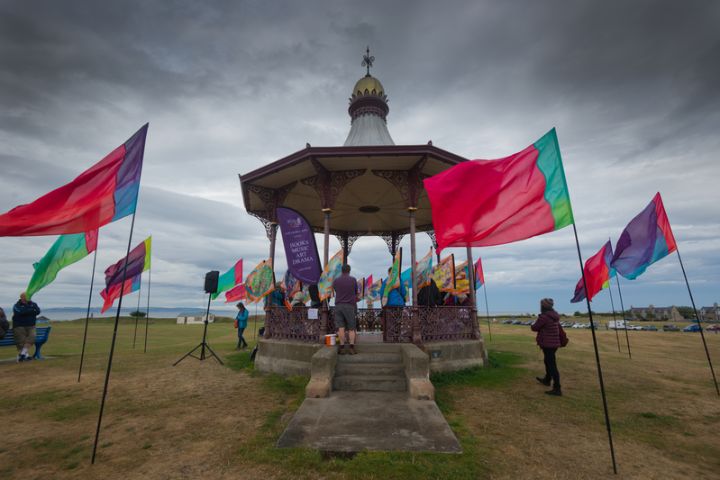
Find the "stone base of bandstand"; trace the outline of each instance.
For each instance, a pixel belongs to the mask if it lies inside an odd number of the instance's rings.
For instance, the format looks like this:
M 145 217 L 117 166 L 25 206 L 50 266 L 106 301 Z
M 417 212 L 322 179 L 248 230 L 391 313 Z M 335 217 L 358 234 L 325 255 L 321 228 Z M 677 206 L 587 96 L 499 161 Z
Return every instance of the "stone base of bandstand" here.
M 262 372 L 275 373 L 286 376 L 301 375 L 310 377 L 312 358 L 321 348 L 328 348 L 321 344 L 315 344 L 296 342 L 285 340 L 261 339 L 258 344 L 258 351 L 255 363 L 255 369 Z M 444 372 L 457 371 L 469 368 L 487 365 L 487 352 L 485 348 L 483 339 L 440 342 L 427 342 L 422 345 L 422 350 L 428 355 L 430 372 Z M 364 343 L 360 338 L 358 343 Z
M 279 374 L 285 376 L 293 376 L 297 375 L 310 376 L 311 372 L 311 363 L 313 355 L 320 349 L 326 347 L 321 344 L 303 343 L 286 340 L 260 339 L 258 342 L 258 350 L 255 362 L 255 369 L 262 372 Z
M 487 355 L 487 351 L 484 345 L 484 341 L 482 338 L 478 340 L 470 340 L 439 342 L 427 342 L 423 344 L 422 349 L 428 354 L 430 361 L 429 365 L 431 373 L 438 372 L 449 372 L 462 370 L 470 368 L 487 366 L 488 362 Z

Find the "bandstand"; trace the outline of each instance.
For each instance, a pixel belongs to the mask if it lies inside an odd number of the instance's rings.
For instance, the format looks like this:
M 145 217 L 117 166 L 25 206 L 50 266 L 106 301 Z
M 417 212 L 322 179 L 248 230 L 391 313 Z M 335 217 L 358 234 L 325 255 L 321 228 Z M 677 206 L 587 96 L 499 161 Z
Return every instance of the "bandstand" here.
M 354 242 L 361 236 L 379 236 L 386 242 L 390 255 L 394 256 L 402 237 L 410 235 L 410 263 L 414 268 L 416 261 L 416 233 L 425 232 L 435 244 L 430 204 L 422 180 L 468 159 L 436 147 L 430 142 L 420 145 L 395 145 L 387 128 L 388 103 L 383 84 L 369 73 L 374 59 L 368 52 L 363 61 L 368 73 L 356 82 L 349 100 L 350 131 L 343 146 L 315 147 L 307 144 L 305 148 L 260 168 L 240 176 L 243 199 L 246 211 L 263 222 L 269 242 L 269 257 L 274 261 L 278 225 L 275 211 L 277 207 L 287 206 L 303 214 L 315 232 L 323 234 L 323 265 L 329 261 L 329 235 L 336 236 L 344 251 L 346 260 L 350 256 Z M 413 267 L 411 303 L 404 308 L 358 309 L 358 331 L 383 333 L 375 336 L 387 344 L 415 344 L 428 355 L 430 368 L 434 370 L 455 370 L 485 363 L 485 350 L 477 319 L 475 299 L 471 291 L 472 306 L 423 307 L 418 305 L 415 271 Z M 324 305 L 317 319 L 308 318 L 308 308 L 296 307 L 289 311 L 282 307 L 266 307 L 265 336 L 260 342 L 256 368 L 286 374 L 306 374 L 310 372 L 312 356 L 321 348 L 326 334 L 334 332 L 333 308 Z

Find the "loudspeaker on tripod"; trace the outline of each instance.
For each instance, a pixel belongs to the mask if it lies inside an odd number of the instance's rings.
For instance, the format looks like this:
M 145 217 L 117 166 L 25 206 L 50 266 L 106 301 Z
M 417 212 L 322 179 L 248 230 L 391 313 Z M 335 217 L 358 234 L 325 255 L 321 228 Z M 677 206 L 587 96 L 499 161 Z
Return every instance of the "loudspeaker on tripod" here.
M 219 271 L 211 271 L 206 274 L 205 278 L 204 289 L 205 293 L 212 294 L 216 293 L 218 288 L 219 278 Z

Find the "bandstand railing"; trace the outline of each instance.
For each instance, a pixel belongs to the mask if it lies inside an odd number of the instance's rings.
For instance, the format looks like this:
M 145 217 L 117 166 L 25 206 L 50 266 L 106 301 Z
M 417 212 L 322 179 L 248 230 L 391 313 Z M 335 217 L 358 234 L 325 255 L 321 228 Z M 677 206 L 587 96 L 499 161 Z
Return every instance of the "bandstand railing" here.
M 382 332 L 384 343 L 398 343 L 471 340 L 480 338 L 478 320 L 472 307 L 458 306 L 440 307 L 390 307 L 383 309 L 357 309 L 358 332 Z M 327 326 L 323 328 L 323 317 L 320 313 L 317 319 L 308 319 L 308 307 L 295 307 L 290 311 L 283 307 L 272 307 L 266 310 L 265 331 L 265 338 L 294 341 L 305 343 L 323 343 L 323 334 L 335 332 L 334 317 L 334 308 L 330 306 L 327 317 Z

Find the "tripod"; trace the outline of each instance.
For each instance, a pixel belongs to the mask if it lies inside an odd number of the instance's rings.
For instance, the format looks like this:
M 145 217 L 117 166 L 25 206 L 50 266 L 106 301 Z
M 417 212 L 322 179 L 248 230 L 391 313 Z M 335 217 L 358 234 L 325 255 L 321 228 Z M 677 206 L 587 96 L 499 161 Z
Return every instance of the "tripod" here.
M 202 342 L 195 347 L 174 363 L 173 366 L 175 366 L 188 356 L 190 356 L 199 360 L 206 360 L 206 348 L 212 356 L 222 365 L 224 364 L 211 348 L 206 341 L 208 323 L 209 311 L 211 299 L 212 294 L 209 293 L 206 313 L 206 317 L 204 323 L 204 328 Z M 201 349 L 200 356 L 194 355 L 194 352 L 199 349 Z

